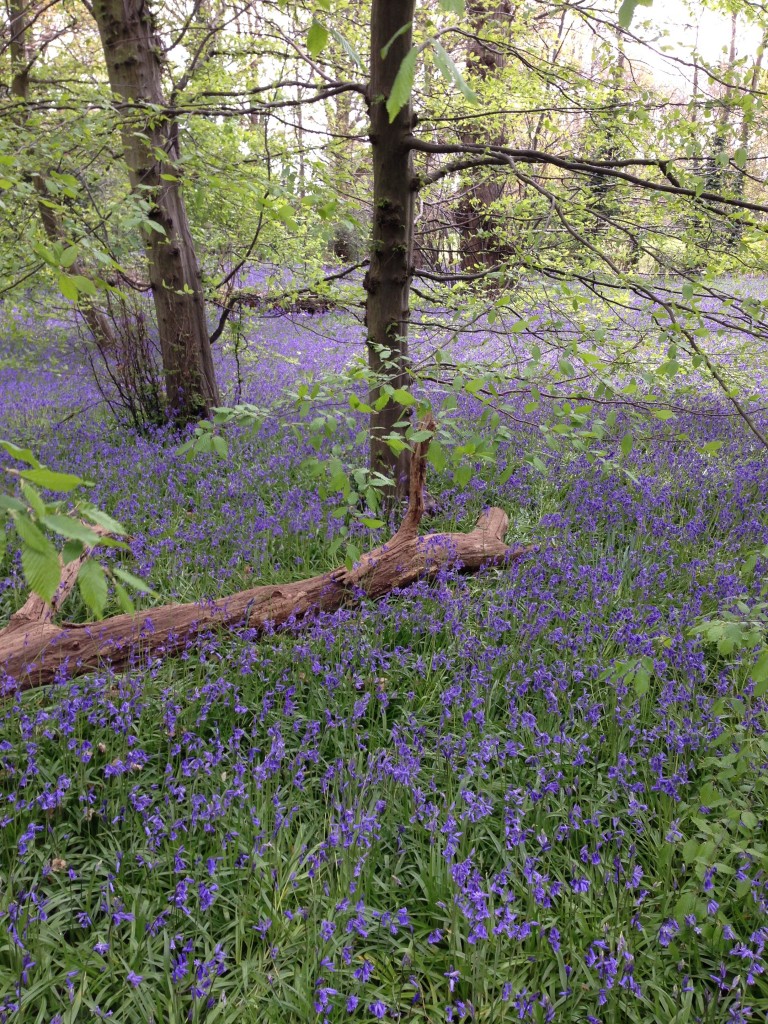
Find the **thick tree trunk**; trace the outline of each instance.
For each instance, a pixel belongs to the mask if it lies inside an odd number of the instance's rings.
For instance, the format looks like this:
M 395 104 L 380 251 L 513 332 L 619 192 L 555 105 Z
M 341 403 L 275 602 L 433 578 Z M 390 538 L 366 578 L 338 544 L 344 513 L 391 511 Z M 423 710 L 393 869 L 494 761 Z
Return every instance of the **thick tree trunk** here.
M 144 233 L 158 326 L 169 410 L 180 422 L 206 416 L 219 399 L 206 320 L 201 277 L 179 182 L 177 125 L 162 111 L 166 106 L 161 77 L 160 48 L 149 9 L 144 0 L 96 0 L 92 9 L 100 35 L 111 86 L 122 121 L 124 155 L 129 168 L 132 187 L 139 197 L 152 203 L 149 216 L 154 227 Z
M 505 191 L 504 180 L 489 171 L 481 180 L 467 188 L 460 201 L 456 215 L 462 271 L 468 272 L 492 268 L 513 254 L 513 248 L 505 239 L 508 229 L 498 211 L 498 203 Z M 489 28 L 511 17 L 510 0 L 468 0 L 466 8 L 472 34 L 468 43 L 467 68 L 482 81 L 498 73 L 505 66 L 501 53 L 483 38 Z M 505 144 L 507 140 L 502 129 L 489 131 L 479 127 L 465 127 L 461 134 L 462 142 L 474 145 L 484 143 Z
M 370 136 L 373 162 L 373 191 L 372 242 L 369 268 L 365 278 L 367 339 L 370 369 L 381 382 L 395 389 L 408 387 L 410 380 L 408 349 L 409 294 L 412 269 L 412 247 L 414 200 L 411 152 L 407 143 L 413 124 L 411 103 L 405 104 L 391 124 L 385 106 L 401 63 L 411 49 L 415 0 L 373 0 L 371 16 L 371 59 L 369 93 Z M 390 400 L 382 410 L 375 407 L 384 392 L 378 383 L 371 391 L 370 469 L 393 478 L 395 495 L 400 496 L 407 494 L 410 451 L 407 447 L 396 454 L 386 440 L 387 435 L 405 433 L 398 423 L 406 417 L 406 406 Z M 386 58 L 382 58 L 382 49 L 391 43 Z
M 29 100 L 29 74 L 30 60 L 28 36 L 29 22 L 34 10 L 23 0 L 9 0 L 8 7 L 10 35 L 11 81 L 11 94 L 19 103 L 18 124 L 26 123 Z M 37 172 L 32 174 L 32 183 L 39 197 L 38 210 L 46 236 L 50 242 L 59 243 L 65 246 L 71 244 L 71 240 L 67 238 L 53 205 L 44 176 Z M 114 348 L 115 340 L 109 319 L 88 296 L 82 296 L 76 306 L 95 341 L 104 349 Z M 69 268 L 69 274 L 88 277 L 88 272 L 78 257 Z
M 445 563 L 456 563 L 466 571 L 475 571 L 488 564 L 517 560 L 532 548 L 509 548 L 504 541 L 509 519 L 499 507 L 484 511 L 471 533 L 430 534 L 419 538 L 418 529 L 424 508 L 423 496 L 428 442 L 416 444 L 411 467 L 409 509 L 399 530 L 389 542 L 365 555 L 353 570 L 341 569 L 319 576 L 279 586 L 261 586 L 206 604 L 165 605 L 146 612 L 119 615 L 97 623 L 73 626 L 52 624 L 52 609 L 34 595 L 0 634 L 0 677 L 6 672 L 5 694 L 52 683 L 61 670 L 69 677 L 81 675 L 107 660 L 116 671 L 126 667 L 137 650 L 150 654 L 171 654 L 186 647 L 190 639 L 218 627 L 247 627 L 258 630 L 300 620 L 318 611 L 330 611 L 366 596 L 375 599 L 422 578 L 433 577 Z M 66 570 L 55 604 L 60 607 L 78 572 L 74 562 Z

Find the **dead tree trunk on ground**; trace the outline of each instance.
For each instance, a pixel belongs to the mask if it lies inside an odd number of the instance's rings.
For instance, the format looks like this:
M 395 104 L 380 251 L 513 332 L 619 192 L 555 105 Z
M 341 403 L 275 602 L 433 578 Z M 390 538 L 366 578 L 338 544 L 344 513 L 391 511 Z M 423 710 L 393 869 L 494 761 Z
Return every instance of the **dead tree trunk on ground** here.
M 59 625 L 50 621 L 76 580 L 78 563 L 68 565 L 53 609 L 36 596 L 31 597 L 0 633 L 0 671 L 7 674 L 6 694 L 52 683 L 60 670 L 70 677 L 82 675 L 106 661 L 118 672 L 128 666 L 136 652 L 167 655 L 183 649 L 190 639 L 219 627 L 262 629 L 299 621 L 318 612 L 328 612 L 365 597 L 376 599 L 423 578 L 432 578 L 444 564 L 456 564 L 469 573 L 489 564 L 508 563 L 525 555 L 531 547 L 509 548 L 504 540 L 509 518 L 499 507 L 483 512 L 472 532 L 417 535 L 423 512 L 428 441 L 416 444 L 411 465 L 409 507 L 400 529 L 386 544 L 367 553 L 353 569 L 342 568 L 319 576 L 277 586 L 260 586 L 203 604 L 171 604 L 136 613 L 118 615 L 96 623 L 81 625 Z

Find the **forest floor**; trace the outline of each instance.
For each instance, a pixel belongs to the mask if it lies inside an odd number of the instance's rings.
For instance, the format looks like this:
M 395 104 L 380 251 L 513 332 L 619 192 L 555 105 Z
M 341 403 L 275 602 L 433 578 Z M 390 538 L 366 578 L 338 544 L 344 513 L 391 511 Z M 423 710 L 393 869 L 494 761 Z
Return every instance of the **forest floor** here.
M 711 1022 L 766 1021 L 768 1013 L 768 753 L 766 684 L 735 627 L 715 646 L 693 631 L 705 616 L 761 621 L 766 558 L 748 559 L 768 542 L 768 461 L 724 405 L 705 418 L 681 411 L 672 433 L 663 426 L 636 441 L 625 472 L 605 472 L 576 455 L 543 455 L 546 473 L 524 461 L 535 436 L 524 431 L 460 488 L 448 470 L 429 475 L 443 512 L 429 529 L 466 529 L 487 504 L 501 505 L 511 517 L 509 541 L 539 545 L 524 561 L 467 578 L 445 569 L 439 579 L 256 641 L 246 632 L 211 635 L 179 657 L 142 662 L 120 677 L 104 671 L 7 700 L 0 710 L 0 1022 L 204 1022 L 402 1021 Z M 88 497 L 124 523 L 133 537 L 126 567 L 148 579 L 165 600 L 201 601 L 263 582 L 296 580 L 331 567 L 329 548 L 341 525 L 300 466 L 313 447 L 268 418 L 255 435 L 232 429 L 227 457 L 184 458 L 167 432 L 142 437 L 109 424 L 86 368 L 60 347 L 3 350 L 0 362 L 0 437 L 31 445 L 46 464 L 96 481 Z M 309 369 L 344 361 L 360 332 L 330 316 L 268 319 L 243 355 L 241 399 L 266 406 Z M 20 566 L 12 551 L 0 566 L 0 626 L 25 598 Z M 365 459 L 354 430 L 340 427 L 333 441 L 350 464 Z M 714 455 L 675 439 L 675 432 L 724 444 Z M 388 531 L 355 528 L 362 548 L 381 542 Z M 86 612 L 73 596 L 66 615 L 82 621 Z M 323 323 L 333 328 L 335 348 L 322 337 Z

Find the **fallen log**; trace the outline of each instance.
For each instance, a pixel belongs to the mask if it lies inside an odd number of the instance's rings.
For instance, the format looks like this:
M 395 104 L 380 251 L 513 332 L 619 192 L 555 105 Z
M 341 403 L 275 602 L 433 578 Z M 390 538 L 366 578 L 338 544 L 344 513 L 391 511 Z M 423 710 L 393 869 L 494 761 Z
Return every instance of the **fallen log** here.
M 116 672 L 125 669 L 138 650 L 146 654 L 171 654 L 184 648 L 190 639 L 217 627 L 263 629 L 301 620 L 314 612 L 331 611 L 362 597 L 376 599 L 417 580 L 434 576 L 443 564 L 454 563 L 469 573 L 484 566 L 515 560 L 533 549 L 528 547 L 509 548 L 504 541 L 509 519 L 501 508 L 486 509 L 470 533 L 437 533 L 418 536 L 418 528 L 424 512 L 424 488 L 429 441 L 417 443 L 411 462 L 409 507 L 400 528 L 386 544 L 365 554 L 351 570 L 340 568 L 325 574 L 287 584 L 260 586 L 206 603 L 169 604 L 134 613 L 117 615 L 94 623 L 78 625 L 56 624 L 51 620 L 54 609 L 33 595 L 0 633 L 0 676 L 6 673 L 5 694 L 53 683 L 60 672 L 68 678 L 81 675 L 107 661 Z M 54 602 L 59 608 L 76 578 L 75 566 L 67 572 Z

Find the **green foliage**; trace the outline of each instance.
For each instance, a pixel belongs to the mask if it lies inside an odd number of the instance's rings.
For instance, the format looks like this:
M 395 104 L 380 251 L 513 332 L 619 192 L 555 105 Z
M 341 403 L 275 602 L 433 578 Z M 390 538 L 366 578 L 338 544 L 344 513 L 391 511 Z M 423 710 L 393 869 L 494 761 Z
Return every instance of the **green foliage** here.
M 77 582 L 80 593 L 86 605 L 98 620 L 102 617 L 107 600 L 108 590 L 106 573 L 100 564 L 89 557 L 81 565 L 78 573 Z
M 89 486 L 89 482 L 74 474 L 57 472 L 41 464 L 31 450 L 0 438 L 0 447 L 16 461 L 34 467 L 30 469 L 7 468 L 6 472 L 20 481 L 20 497 L 0 492 L 0 562 L 7 551 L 8 537 L 4 521 L 8 521 L 18 539 L 23 575 L 29 589 L 49 603 L 53 601 L 60 584 L 62 567 L 79 558 L 83 558 L 77 577 L 78 589 L 87 607 L 96 618 L 101 618 L 107 604 L 109 579 L 113 583 L 124 611 L 133 611 L 133 604 L 118 580 L 143 593 L 158 596 L 144 581 L 116 565 L 104 566 L 93 557 L 83 557 L 98 547 L 129 550 L 126 542 L 115 538 L 126 536 L 126 530 L 113 518 L 83 498 L 67 508 L 61 500 L 46 500 L 38 489 L 66 493 Z M 50 534 L 64 542 L 60 550 L 50 539 Z M 86 519 L 102 529 L 96 531 L 82 520 Z
M 467 83 L 450 54 L 445 49 L 437 38 L 431 42 L 435 57 L 435 61 L 444 78 L 448 84 L 457 87 L 463 96 L 472 103 L 478 103 L 478 96 Z
M 419 47 L 413 46 L 401 63 L 386 102 L 386 106 L 390 121 L 394 121 L 398 114 L 409 102 L 413 88 L 416 68 L 416 62 L 420 51 Z
M 320 22 L 313 19 L 307 38 L 307 47 L 309 52 L 312 57 L 317 57 L 325 47 L 329 38 L 329 30 Z

